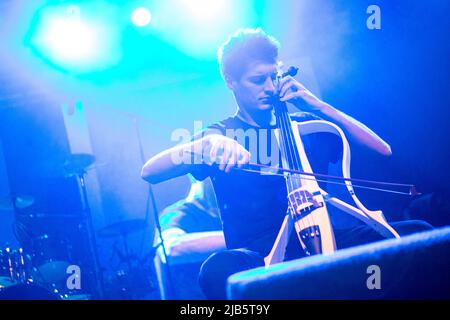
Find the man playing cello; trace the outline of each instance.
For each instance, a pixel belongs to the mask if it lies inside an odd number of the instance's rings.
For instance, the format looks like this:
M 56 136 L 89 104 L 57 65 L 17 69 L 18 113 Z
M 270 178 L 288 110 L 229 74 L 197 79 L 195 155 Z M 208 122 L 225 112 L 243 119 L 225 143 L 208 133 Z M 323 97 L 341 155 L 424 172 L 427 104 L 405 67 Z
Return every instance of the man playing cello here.
M 272 102 L 274 96 L 297 107 L 301 112 L 289 115 L 292 121 L 300 122 L 321 119 L 331 122 L 340 127 L 351 142 L 362 145 L 382 155 L 391 156 L 391 148 L 387 143 L 365 125 L 322 101 L 291 76 L 279 77 L 278 42 L 260 29 L 247 29 L 239 31 L 228 39 L 219 50 L 219 63 L 223 79 L 235 98 L 237 109 L 234 115 L 211 125 L 193 138 L 191 142 L 175 146 L 152 157 L 142 168 L 142 177 L 152 184 L 186 174 L 191 174 L 199 181 L 211 176 L 220 210 L 227 250 L 216 253 L 209 257 L 202 266 L 199 277 L 200 285 L 208 299 L 226 299 L 226 279 L 233 273 L 264 265 L 264 259 L 270 252 L 285 217 L 288 204 L 285 180 L 282 176 L 268 172 L 260 174 L 237 169 L 244 168 L 249 163 L 263 164 L 272 167 L 280 166 L 279 149 L 272 147 L 277 144 L 274 130 L 278 127 Z M 338 161 L 342 144 L 330 134 L 312 134 L 302 138 L 306 153 L 316 173 L 327 173 L 328 163 Z M 334 233 L 337 249 L 384 239 L 369 226 L 361 225 Z M 431 229 L 430 225 L 422 221 L 405 221 L 390 224 L 401 235 Z M 306 256 L 293 232 L 287 244 L 284 261 Z M 173 161 L 184 155 L 191 159 L 193 151 L 201 153 L 202 164 L 195 161 Z

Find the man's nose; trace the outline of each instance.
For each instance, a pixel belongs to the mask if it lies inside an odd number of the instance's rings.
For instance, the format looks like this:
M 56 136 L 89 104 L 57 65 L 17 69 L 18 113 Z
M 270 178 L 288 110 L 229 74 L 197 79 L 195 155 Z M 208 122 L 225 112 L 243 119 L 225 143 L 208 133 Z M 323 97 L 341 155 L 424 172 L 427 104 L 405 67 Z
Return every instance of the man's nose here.
M 267 77 L 267 78 L 264 84 L 264 91 L 267 93 L 275 94 L 275 90 L 276 91 L 275 85 L 271 77 Z

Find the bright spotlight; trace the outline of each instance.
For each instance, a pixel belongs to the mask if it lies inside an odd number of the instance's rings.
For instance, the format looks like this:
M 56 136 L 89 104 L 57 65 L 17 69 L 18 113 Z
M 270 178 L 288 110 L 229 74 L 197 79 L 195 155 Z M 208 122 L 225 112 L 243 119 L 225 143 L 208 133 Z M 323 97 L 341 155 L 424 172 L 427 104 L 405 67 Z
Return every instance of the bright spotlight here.
M 141 27 L 145 26 L 149 24 L 151 20 L 151 14 L 149 10 L 143 7 L 139 7 L 134 10 L 131 17 L 133 23 L 137 26 Z
M 161 16 L 161 20 L 154 23 L 152 27 L 161 38 L 172 44 L 181 51 L 190 56 L 214 59 L 218 48 L 231 32 L 244 26 L 254 26 L 257 20 L 255 1 L 229 0 L 178 0 L 174 1 L 156 1 L 152 2 L 152 10 L 158 13 L 158 17 Z
M 55 57 L 67 60 L 79 60 L 91 57 L 95 52 L 97 39 L 95 30 L 94 30 L 88 25 L 82 21 L 77 19 L 55 19 L 50 23 L 46 40 L 47 45 Z
M 114 11 L 115 7 L 110 4 L 97 1 L 77 1 L 83 4 L 83 8 L 78 5 L 56 4 L 49 4 L 36 11 L 23 42 L 32 49 L 33 54 L 55 68 L 76 74 L 80 74 L 103 70 L 119 62 L 122 54 L 118 35 L 121 27 L 117 22 L 119 13 Z

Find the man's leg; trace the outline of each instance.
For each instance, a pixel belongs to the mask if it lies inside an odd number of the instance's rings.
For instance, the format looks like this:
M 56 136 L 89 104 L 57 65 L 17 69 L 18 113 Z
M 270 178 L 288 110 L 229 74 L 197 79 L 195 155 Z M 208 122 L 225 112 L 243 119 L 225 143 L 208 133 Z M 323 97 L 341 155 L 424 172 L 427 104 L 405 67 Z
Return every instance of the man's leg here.
M 378 241 L 386 239 L 378 233 L 373 229 L 367 225 L 362 225 L 364 226 L 360 226 L 348 229 L 336 230 L 335 234 L 336 244 L 338 249 L 350 247 L 363 244 Z M 400 236 L 404 236 L 418 232 L 426 231 L 434 228 L 428 223 L 424 221 L 420 220 L 410 220 L 408 221 L 393 222 L 389 224 L 397 231 Z
M 213 254 L 202 264 L 199 276 L 199 283 L 207 299 L 211 299 L 222 300 L 226 299 L 226 286 L 228 277 L 235 273 L 254 268 L 264 266 L 264 258 L 256 252 L 244 249 L 234 249 L 217 252 Z

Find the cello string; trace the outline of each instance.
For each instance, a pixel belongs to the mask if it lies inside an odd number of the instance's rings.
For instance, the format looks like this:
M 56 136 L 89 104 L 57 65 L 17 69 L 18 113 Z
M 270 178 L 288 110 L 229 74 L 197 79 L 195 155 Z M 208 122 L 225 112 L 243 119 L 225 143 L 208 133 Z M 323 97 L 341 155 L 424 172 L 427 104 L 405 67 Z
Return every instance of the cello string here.
M 286 110 L 282 110 L 281 116 L 280 127 L 283 126 L 285 135 L 289 146 L 291 150 L 291 162 L 294 170 L 298 170 L 303 169 L 298 151 L 292 129 L 290 125 L 289 117 Z M 290 173 L 289 176 L 291 180 L 296 187 L 294 188 L 296 189 L 300 188 L 303 184 L 302 179 L 298 179 L 297 175 Z M 303 197 L 306 197 L 306 193 L 300 191 L 300 199 L 295 198 L 295 190 L 291 190 L 293 191 L 297 206 L 298 204 L 298 199 L 300 203 L 300 207 L 304 205 L 304 201 Z M 315 225 L 314 219 L 311 215 L 307 215 L 305 218 L 308 225 Z M 301 216 L 301 211 L 296 213 Z
M 289 143 L 292 149 L 292 153 L 294 154 L 293 161 L 294 166 L 294 170 L 298 170 L 300 169 L 304 170 L 299 153 L 293 132 L 289 115 L 288 116 L 287 110 L 283 110 L 282 116 L 283 120 L 282 122 L 286 129 L 286 134 L 289 139 Z M 290 174 L 291 178 L 294 182 L 297 181 L 296 185 L 303 185 L 301 177 L 298 177 L 297 174 Z M 306 192 L 307 191 L 303 190 L 299 192 L 302 197 L 300 200 L 301 204 L 308 201 Z M 314 217 L 308 214 L 306 217 L 309 225 L 315 225 Z
M 282 129 L 285 139 L 285 143 L 288 147 L 290 151 L 290 170 L 292 166 L 297 170 L 303 169 L 298 151 L 296 147 L 296 143 L 292 128 L 290 124 L 290 120 L 289 116 L 287 112 L 286 105 L 278 105 L 278 111 L 280 123 L 279 124 L 279 128 Z M 302 186 L 302 179 L 295 179 L 296 175 L 288 174 L 292 185 L 295 185 L 295 187 L 292 191 L 296 206 L 300 201 L 300 207 L 304 205 L 304 200 L 302 196 L 306 197 L 306 191 L 300 192 L 300 199 L 295 197 L 295 190 Z M 310 215 L 306 215 L 306 222 L 310 225 L 315 225 L 314 218 Z M 299 212 L 296 213 L 301 217 L 301 208 Z
M 279 128 L 283 131 L 285 143 L 288 147 L 290 151 L 290 158 L 289 165 L 290 169 L 299 169 L 301 168 L 295 146 L 295 141 L 293 141 L 291 132 L 289 131 L 289 127 L 288 122 L 285 116 L 286 113 L 285 110 L 279 110 Z M 299 219 L 299 225 L 302 231 L 308 226 L 304 225 L 306 224 L 310 225 L 314 223 L 308 215 L 306 218 L 302 217 L 302 213 L 301 208 L 303 204 L 303 200 L 301 197 L 302 195 L 296 197 L 296 190 L 302 186 L 302 180 L 294 179 L 294 175 L 289 172 L 288 177 L 292 187 L 290 191 L 291 195 L 291 198 L 293 198 L 294 208 L 294 213 Z
M 280 141 L 285 142 L 283 143 L 279 144 L 285 148 L 285 157 L 289 167 L 291 169 L 292 165 L 294 165 L 294 169 L 301 169 L 298 166 L 300 162 L 295 162 L 297 161 L 296 156 L 298 157 L 295 146 L 295 141 L 292 141 L 292 132 L 293 131 L 289 132 L 289 124 L 283 116 L 283 115 L 287 114 L 286 104 L 282 104 L 279 102 L 278 106 L 274 106 L 275 114 L 277 121 L 278 128 L 280 129 Z M 288 199 L 291 201 L 294 213 L 294 217 L 292 217 L 295 224 L 297 224 L 296 217 L 300 217 L 298 222 L 301 230 L 305 229 L 305 223 L 301 215 L 301 211 L 296 210 L 299 208 L 298 204 L 298 200 L 300 200 L 301 206 L 303 204 L 301 199 L 296 198 L 294 191 L 301 186 L 301 180 L 298 181 L 292 178 L 292 174 L 290 173 L 286 177 L 287 181 L 286 186 L 287 184 Z M 276 87 L 278 93 L 280 89 L 280 81 L 281 77 L 279 75 L 276 79 Z M 292 197 L 294 201 L 290 200 Z M 310 223 L 312 221 L 306 221 Z M 284 107 L 283 110 L 280 108 Z M 290 186 L 290 191 L 288 186 Z
M 297 200 L 293 191 L 297 189 L 297 181 L 291 178 L 293 174 L 289 173 L 285 176 L 287 187 L 288 198 L 292 208 L 293 214 L 292 218 L 295 224 L 299 224 L 301 230 L 305 229 L 305 223 L 302 218 L 300 214 L 297 210 L 298 206 Z M 280 115 L 280 111 L 276 109 L 276 116 L 279 123 L 280 135 L 280 149 L 284 150 L 285 158 L 287 162 L 289 167 L 290 167 L 293 161 L 292 151 L 291 146 L 287 140 L 286 128 L 283 124 L 283 120 Z M 300 215 L 300 219 L 296 220 Z
M 290 146 L 286 140 L 287 136 L 286 133 L 281 116 L 280 106 L 274 106 L 274 109 L 277 122 L 277 125 L 279 129 L 280 142 L 279 145 L 283 153 L 287 163 L 288 167 L 291 167 L 292 159 L 292 152 Z M 301 218 L 297 223 L 296 219 L 299 215 L 296 209 L 297 202 L 294 195 L 290 192 L 296 189 L 295 180 L 290 179 L 292 174 L 288 173 L 284 175 L 286 184 L 288 199 L 292 212 L 292 217 L 294 224 L 299 223 L 301 229 L 304 229 L 303 222 Z M 276 77 L 276 81 L 275 85 L 277 92 L 280 90 L 280 81 L 281 77 L 280 75 Z M 292 196 L 294 196 L 295 201 L 292 201 Z

